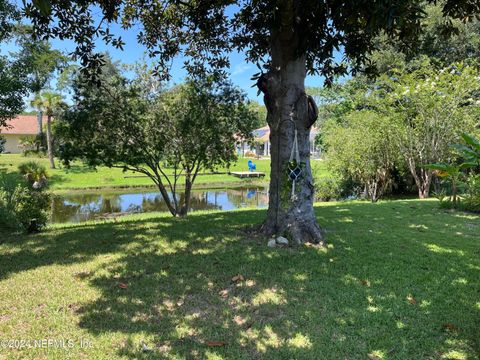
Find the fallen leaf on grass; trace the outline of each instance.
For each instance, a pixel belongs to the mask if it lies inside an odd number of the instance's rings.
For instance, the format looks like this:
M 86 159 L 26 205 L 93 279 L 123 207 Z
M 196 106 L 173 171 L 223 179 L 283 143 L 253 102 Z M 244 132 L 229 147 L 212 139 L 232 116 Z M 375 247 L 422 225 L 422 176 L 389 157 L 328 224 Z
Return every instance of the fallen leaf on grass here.
M 207 346 L 212 347 L 219 347 L 224 346 L 227 344 L 223 341 L 208 341 L 206 342 Z
M 381 360 L 380 357 L 379 357 L 376 355 L 372 353 L 368 353 L 370 354 L 367 354 L 367 357 L 371 360 Z
M 119 288 L 123 289 L 127 289 L 128 287 L 128 285 L 124 283 L 121 283 L 117 286 L 119 286 Z
M 239 282 L 244 280 L 244 279 L 243 275 L 239 274 L 235 276 L 230 280 L 234 283 Z
M 228 295 L 229 291 L 228 289 L 224 289 L 220 291 L 219 294 L 222 298 L 226 298 Z
M 363 279 L 360 281 L 363 286 L 371 287 L 370 286 L 370 282 L 367 280 Z
M 446 323 L 442 325 L 442 329 L 450 331 L 456 331 L 457 329 L 457 328 L 454 324 L 450 323 Z
M 410 304 L 415 305 L 417 304 L 417 300 L 412 296 L 411 295 L 407 296 L 407 299 Z
M 246 321 L 247 320 L 238 315 L 237 314 L 234 318 L 234 322 L 238 325 L 240 326 L 244 324 Z

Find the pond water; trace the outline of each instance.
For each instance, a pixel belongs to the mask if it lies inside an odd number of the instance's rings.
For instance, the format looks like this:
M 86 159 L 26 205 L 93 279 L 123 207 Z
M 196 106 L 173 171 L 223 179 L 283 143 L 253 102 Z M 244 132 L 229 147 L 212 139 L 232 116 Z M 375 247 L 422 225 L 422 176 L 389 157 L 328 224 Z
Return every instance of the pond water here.
M 130 190 L 125 192 L 77 192 L 69 194 L 56 195 L 52 201 L 51 222 L 55 223 L 78 222 L 112 217 L 130 213 L 139 213 L 157 211 L 168 211 L 164 201 L 159 192 L 148 191 L 136 192 Z M 268 206 L 268 191 L 264 188 L 238 188 L 234 189 L 197 190 L 192 192 L 190 211 L 205 210 L 231 210 L 246 207 L 252 207 L 263 208 Z M 184 194 L 178 194 L 179 198 Z

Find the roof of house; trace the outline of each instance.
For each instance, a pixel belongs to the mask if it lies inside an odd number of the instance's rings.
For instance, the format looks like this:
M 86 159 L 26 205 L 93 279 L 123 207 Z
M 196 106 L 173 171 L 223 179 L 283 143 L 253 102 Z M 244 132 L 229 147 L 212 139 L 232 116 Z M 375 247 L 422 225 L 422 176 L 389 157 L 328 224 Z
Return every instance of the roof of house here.
M 19 115 L 12 119 L 7 121 L 7 127 L 0 127 L 0 133 L 3 134 L 30 135 L 34 135 L 38 134 L 38 130 L 37 115 Z
M 265 142 L 269 140 L 270 129 L 268 125 L 265 126 L 254 130 L 253 131 L 253 137 L 254 137 L 256 141 Z

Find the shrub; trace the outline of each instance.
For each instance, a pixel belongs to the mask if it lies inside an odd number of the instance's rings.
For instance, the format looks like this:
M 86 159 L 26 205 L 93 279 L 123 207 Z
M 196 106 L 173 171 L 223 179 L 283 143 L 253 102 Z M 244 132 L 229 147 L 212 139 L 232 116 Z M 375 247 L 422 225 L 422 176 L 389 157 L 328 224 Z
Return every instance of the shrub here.
M 0 134 L 0 153 L 2 153 L 4 151 L 5 147 L 6 139 L 2 136 Z
M 19 165 L 18 168 L 19 173 L 26 179 L 28 183 L 36 188 L 42 188 L 46 187 L 47 183 L 47 179 L 48 175 L 45 167 L 39 163 L 35 161 L 29 161 Z
M 467 183 L 467 187 L 465 197 L 463 204 L 463 208 L 466 210 L 476 212 L 480 212 L 480 174 L 475 174 L 477 175 L 472 175 L 468 178 Z
M 325 124 L 324 141 L 327 148 L 328 164 L 332 172 L 344 179 L 355 183 L 359 183 L 364 190 L 364 196 L 375 202 L 391 189 L 391 175 L 398 158 L 398 153 L 395 148 L 393 139 L 395 136 L 387 118 L 372 111 L 362 110 L 350 114 L 342 124 L 331 122 Z
M 340 182 L 337 178 L 327 177 L 323 177 L 315 180 L 315 201 L 328 201 L 337 199 L 341 198 L 341 186 Z
M 27 232 L 33 232 L 41 230 L 45 225 L 48 218 L 47 211 L 50 205 L 50 195 L 42 190 L 37 190 L 30 187 L 25 183 L 18 183 L 10 174 L 0 173 L 0 226 L 7 228 L 21 230 Z
M 23 150 L 22 152 L 25 157 L 29 154 L 40 154 L 45 153 L 46 145 L 46 136 L 44 132 L 35 136 L 28 135 L 20 138 L 20 146 Z

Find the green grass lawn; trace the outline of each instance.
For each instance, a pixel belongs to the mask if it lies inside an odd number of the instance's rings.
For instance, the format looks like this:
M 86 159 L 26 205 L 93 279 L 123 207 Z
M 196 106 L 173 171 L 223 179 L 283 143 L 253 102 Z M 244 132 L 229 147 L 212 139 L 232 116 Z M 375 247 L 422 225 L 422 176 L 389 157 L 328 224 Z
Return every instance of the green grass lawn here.
M 114 168 L 99 167 L 97 170 L 90 169 L 79 162 L 74 162 L 70 169 L 63 169 L 57 160 L 57 169 L 49 169 L 49 163 L 47 158 L 25 157 L 18 154 L 0 154 L 0 169 L 5 169 L 10 172 L 17 171 L 18 165 L 24 162 L 32 160 L 38 161 L 44 165 L 48 170 L 52 190 L 80 189 L 87 188 L 116 187 L 130 187 L 153 186 L 153 182 L 147 177 L 130 172 L 124 172 L 120 169 Z M 253 182 L 259 183 L 258 179 L 240 179 L 227 174 L 220 174 L 216 175 L 202 175 L 197 177 L 195 184 L 200 185 L 209 186 L 215 184 L 230 185 L 246 185 Z M 266 176 L 260 181 L 266 183 L 269 181 L 270 167 L 270 160 L 253 160 L 257 167 L 257 171 L 265 172 Z M 242 158 L 229 169 L 232 171 L 248 171 L 247 163 L 248 159 Z M 325 163 L 322 161 L 312 161 L 312 169 L 320 174 L 327 174 Z M 218 169 L 219 172 L 226 172 L 226 169 Z
M 463 213 L 440 211 L 434 201 L 409 201 L 372 203 L 361 202 L 325 203 L 316 208 L 319 221 L 328 232 L 328 249 L 304 246 L 298 248 L 268 249 L 264 241 L 244 233 L 244 225 L 258 223 L 266 212 L 258 210 L 191 214 L 186 220 L 157 214 L 139 215 L 108 223 L 84 224 L 52 228 L 44 233 L 27 236 L 0 234 L 0 339 L 72 339 L 74 347 L 68 350 L 42 349 L 0 350 L 0 359 L 40 358 L 103 359 L 125 358 L 216 359 L 477 359 L 480 353 L 480 217 Z M 93 347 L 80 348 L 81 339 Z M 232 282 L 237 274 L 243 277 Z

